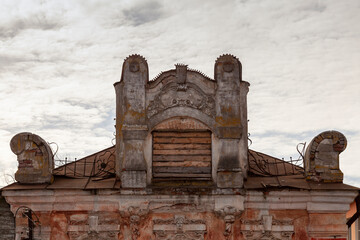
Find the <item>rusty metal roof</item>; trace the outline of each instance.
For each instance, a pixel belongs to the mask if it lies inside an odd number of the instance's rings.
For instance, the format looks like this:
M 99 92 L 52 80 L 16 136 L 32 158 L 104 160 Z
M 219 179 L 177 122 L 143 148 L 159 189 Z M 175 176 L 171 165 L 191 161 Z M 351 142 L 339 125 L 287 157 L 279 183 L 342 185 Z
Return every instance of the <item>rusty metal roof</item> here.
M 295 164 L 301 160 L 292 160 L 292 162 L 285 161 L 268 155 L 263 153 L 252 150 L 249 149 L 248 153 L 249 169 L 249 174 L 257 176 L 277 176 L 300 175 L 304 173 L 304 168 L 300 166 Z
M 3 188 L 3 190 L 49 189 L 80 189 L 84 190 L 99 189 L 120 189 L 120 181 L 116 178 L 115 169 L 115 146 L 113 146 L 57 168 L 53 170 L 54 180 L 51 184 L 26 184 L 14 183 Z M 343 183 L 327 183 L 308 181 L 305 178 L 302 168 L 285 161 L 253 150 L 249 150 L 249 162 L 250 168 L 248 176 L 244 183 L 244 188 L 257 190 L 276 189 L 282 189 L 287 188 L 293 189 L 316 190 L 358 190 L 360 189 Z M 265 172 L 261 169 L 265 159 L 270 164 Z
M 115 175 L 115 146 L 110 147 L 95 153 L 78 160 L 68 163 L 53 170 L 53 174 L 57 176 L 66 176 L 72 178 L 82 178 L 86 177 L 103 178 L 110 177 Z

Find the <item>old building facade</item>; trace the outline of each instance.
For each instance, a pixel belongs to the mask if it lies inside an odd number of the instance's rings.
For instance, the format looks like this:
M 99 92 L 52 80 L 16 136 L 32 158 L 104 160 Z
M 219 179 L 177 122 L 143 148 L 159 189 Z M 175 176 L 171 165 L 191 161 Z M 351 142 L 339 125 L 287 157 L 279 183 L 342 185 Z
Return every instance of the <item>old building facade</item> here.
M 342 183 L 343 175 L 339 168 L 339 154 L 345 150 L 347 142 L 343 134 L 336 131 L 328 131 L 321 133 L 310 142 L 304 155 L 304 168 L 264 154 L 248 149 L 247 96 L 250 84 L 242 79 L 242 65 L 236 57 L 227 54 L 219 57 L 215 62 L 213 79 L 182 64 L 177 64 L 174 69 L 162 73 L 150 82 L 147 62 L 141 55 L 130 55 L 123 63 L 121 80 L 114 84 L 116 95 L 116 145 L 55 169 L 53 155 L 47 143 L 36 134 L 28 133 L 17 134 L 11 141 L 11 148 L 18 158 L 19 166 L 16 175 L 17 182 L 4 188 L 2 193 L 16 219 L 16 239 L 23 239 L 31 236 L 35 239 L 228 239 L 347 239 L 346 212 L 358 193 L 358 189 Z

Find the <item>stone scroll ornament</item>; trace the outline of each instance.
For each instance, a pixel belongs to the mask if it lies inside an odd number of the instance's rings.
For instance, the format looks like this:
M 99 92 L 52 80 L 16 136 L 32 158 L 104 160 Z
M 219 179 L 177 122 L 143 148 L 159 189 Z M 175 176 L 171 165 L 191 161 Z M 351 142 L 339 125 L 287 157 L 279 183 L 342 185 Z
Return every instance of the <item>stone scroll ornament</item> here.
M 52 151 L 48 144 L 39 136 L 35 134 L 27 132 L 23 132 L 16 135 L 11 139 L 10 144 L 11 149 L 13 153 L 17 155 L 18 166 L 18 170 L 15 174 L 15 178 L 17 182 L 28 184 L 50 183 L 53 179 L 52 171 L 54 167 L 54 160 Z
M 339 154 L 344 151 L 347 145 L 347 141 L 344 135 L 337 131 L 325 131 L 316 136 L 310 143 L 306 149 L 305 158 L 304 162 L 306 175 L 308 180 L 318 181 L 333 182 L 342 182 L 343 178 L 343 174 L 339 167 Z

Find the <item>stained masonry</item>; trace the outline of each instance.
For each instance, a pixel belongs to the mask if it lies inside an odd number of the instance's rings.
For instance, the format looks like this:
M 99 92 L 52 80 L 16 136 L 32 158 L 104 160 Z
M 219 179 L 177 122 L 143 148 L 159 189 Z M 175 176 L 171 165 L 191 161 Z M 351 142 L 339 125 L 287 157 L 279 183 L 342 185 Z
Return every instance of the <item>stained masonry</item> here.
M 1 191 L 0 193 L 0 240 L 5 240 L 14 239 L 15 235 L 15 227 L 14 218 L 12 213 L 10 210 L 10 205 L 6 203 L 5 199 L 1 195 Z
M 320 134 L 310 143 L 305 155 L 303 168 L 256 151 L 248 149 L 247 98 L 250 84 L 242 79 L 242 64 L 236 57 L 225 53 L 215 61 L 214 80 L 183 64 L 176 64 L 174 69 L 163 72 L 150 82 L 147 60 L 139 55 L 130 55 L 123 63 L 121 79 L 114 84 L 116 95 L 116 145 L 53 170 L 53 156 L 45 141 L 35 134 L 21 133 L 15 136 L 11 142 L 11 149 L 18 155 L 19 169 L 16 175 L 18 182 L 3 188 L 3 193 L 14 214 L 23 205 L 33 214 L 25 216 L 36 218 L 31 233 L 34 239 L 186 239 L 211 239 L 215 240 L 254 239 L 315 239 L 346 238 L 347 230 L 345 214 L 350 204 L 358 194 L 359 189 L 342 183 L 343 175 L 339 167 L 339 154 L 346 149 L 346 138 L 339 132 L 327 131 Z M 29 220 L 19 213 L 16 217 L 16 239 L 29 238 Z M 264 172 L 265 164 L 272 164 Z

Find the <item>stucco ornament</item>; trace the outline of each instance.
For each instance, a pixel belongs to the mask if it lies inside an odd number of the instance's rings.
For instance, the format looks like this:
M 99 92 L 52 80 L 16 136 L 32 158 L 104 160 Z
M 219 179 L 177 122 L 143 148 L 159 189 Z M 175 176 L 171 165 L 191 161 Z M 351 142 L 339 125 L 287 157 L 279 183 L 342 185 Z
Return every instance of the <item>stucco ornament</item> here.
M 68 220 L 67 235 L 69 236 L 69 240 L 113 240 L 117 239 L 120 231 L 119 218 L 113 218 L 107 217 L 106 212 L 94 212 L 90 214 L 92 215 L 88 215 L 84 213 L 74 213 L 69 216 Z M 58 237 L 54 239 L 58 239 Z
M 292 220 L 279 220 L 275 219 L 270 215 L 263 215 L 261 219 L 254 220 L 242 219 L 241 232 L 244 237 L 244 239 L 249 240 L 288 240 L 292 239 L 292 236 L 294 232 L 294 228 Z
M 139 233 L 140 227 L 140 223 L 145 219 L 149 212 L 149 209 L 147 209 L 136 207 L 131 206 L 125 211 L 120 211 L 120 213 L 123 219 L 122 220 L 122 221 L 130 226 L 131 234 L 132 239 L 135 240 L 140 236 L 140 231 Z
M 132 61 L 131 63 L 130 61 L 129 70 L 132 72 L 138 72 L 140 67 L 139 68 L 139 63 L 136 61 Z
M 210 95 L 205 94 L 200 88 L 195 85 L 190 83 L 178 84 L 174 83 L 170 83 L 163 87 L 160 93 L 155 96 L 154 100 L 150 102 L 147 108 L 147 117 L 150 118 L 156 114 L 160 113 L 164 111 L 169 108 L 176 107 L 190 107 L 199 110 L 207 115 L 211 117 L 215 117 L 215 102 L 214 98 Z
M 18 170 L 15 174 L 15 178 L 18 182 L 23 183 L 31 184 L 32 183 L 50 183 L 53 177 L 52 172 L 54 164 L 53 154 L 48 144 L 39 136 L 35 134 L 27 132 L 23 132 L 16 135 L 11 139 L 10 143 L 10 147 L 13 153 L 17 155 L 18 166 Z
M 242 213 L 242 211 L 232 206 L 226 206 L 222 208 L 216 211 L 215 210 L 216 215 L 223 218 L 225 222 L 225 230 L 223 233 L 225 237 L 226 240 L 231 239 L 233 225 L 237 217 L 238 218 Z
M 203 240 L 206 232 L 206 228 L 205 221 L 201 219 L 188 219 L 183 215 L 175 215 L 174 218 L 168 219 L 153 219 L 153 232 L 156 237 L 156 240 Z

